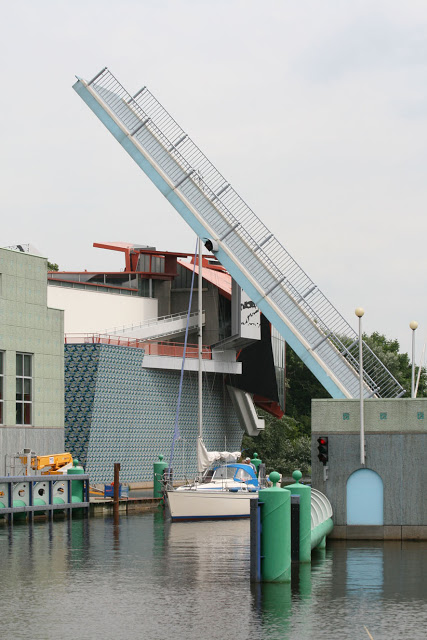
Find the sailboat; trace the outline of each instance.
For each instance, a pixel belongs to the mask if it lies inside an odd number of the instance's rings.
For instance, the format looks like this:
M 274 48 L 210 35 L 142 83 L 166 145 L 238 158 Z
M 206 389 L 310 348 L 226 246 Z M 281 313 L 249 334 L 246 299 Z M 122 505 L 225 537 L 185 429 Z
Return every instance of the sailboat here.
M 233 461 L 208 468 L 199 479 L 195 480 L 192 484 L 179 487 L 167 491 L 167 499 L 172 520 L 228 519 L 250 517 L 250 499 L 258 496 L 259 482 L 255 472 L 251 465 Z M 206 450 L 202 441 L 198 440 L 198 448 Z
M 258 496 L 259 483 L 255 470 L 250 464 L 238 463 L 241 452 L 208 452 L 203 442 L 202 383 L 202 254 L 201 241 L 199 237 L 198 306 L 199 324 L 198 347 L 198 423 L 197 456 L 198 475 L 193 483 L 176 488 L 171 487 L 166 490 L 167 503 L 172 521 L 179 520 L 226 519 L 250 517 L 250 499 Z

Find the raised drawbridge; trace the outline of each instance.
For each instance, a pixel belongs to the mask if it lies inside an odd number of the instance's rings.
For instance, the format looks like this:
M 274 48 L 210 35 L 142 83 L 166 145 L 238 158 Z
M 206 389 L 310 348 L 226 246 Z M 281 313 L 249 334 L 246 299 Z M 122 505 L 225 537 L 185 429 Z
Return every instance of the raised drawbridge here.
M 275 237 L 150 92 L 145 86 L 131 96 L 106 67 L 88 82 L 79 78 L 74 86 L 75 90 L 198 236 L 204 240 L 222 264 L 334 398 L 359 398 L 359 347 L 357 334 Z M 367 345 L 363 343 L 364 397 L 399 397 L 406 392 Z

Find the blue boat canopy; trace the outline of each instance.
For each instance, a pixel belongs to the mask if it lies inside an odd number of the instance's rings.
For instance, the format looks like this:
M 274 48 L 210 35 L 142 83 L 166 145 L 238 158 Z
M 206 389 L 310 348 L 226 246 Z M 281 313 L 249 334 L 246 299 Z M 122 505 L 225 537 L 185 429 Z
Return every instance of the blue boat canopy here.
M 240 463 L 232 463 L 224 465 L 219 465 L 213 468 L 214 476 L 218 477 L 219 474 L 217 472 L 222 469 L 227 470 L 226 475 L 223 477 L 230 478 L 231 476 L 230 471 L 232 472 L 232 476 L 234 480 L 239 481 L 243 481 L 258 488 L 258 481 L 255 470 L 251 466 L 246 464 Z M 246 478 L 244 477 L 242 471 L 246 476 Z

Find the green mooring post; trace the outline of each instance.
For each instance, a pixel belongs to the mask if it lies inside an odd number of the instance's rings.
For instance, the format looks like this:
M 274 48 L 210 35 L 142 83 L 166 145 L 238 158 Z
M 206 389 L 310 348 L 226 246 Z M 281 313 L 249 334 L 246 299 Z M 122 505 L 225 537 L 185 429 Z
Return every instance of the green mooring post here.
M 258 455 L 255 451 L 251 460 L 251 463 L 255 466 L 257 475 L 258 477 L 259 467 L 259 466 L 262 462 L 262 460 L 258 458 Z
M 157 498 L 161 498 L 163 495 L 163 485 L 162 481 L 164 469 L 168 467 L 167 463 L 163 462 L 163 455 L 159 454 L 159 461 L 154 463 L 153 467 L 154 473 L 153 493 L 153 497 Z
M 71 489 L 72 493 L 71 503 L 84 502 L 84 482 L 82 479 L 81 481 L 73 480 Z M 84 474 L 84 470 L 82 466 L 81 467 L 79 461 L 76 457 L 73 461 L 73 467 L 67 470 L 67 475 L 79 475 Z
M 262 503 L 261 508 L 261 578 L 263 582 L 288 582 L 291 578 L 291 537 L 290 520 L 291 516 L 289 491 L 276 486 L 280 479 L 280 473 L 272 472 L 269 477 L 274 486 L 259 491 L 259 502 Z
M 302 484 L 298 481 L 302 478 L 302 474 L 299 470 L 295 470 L 292 475 L 296 483 L 285 486 L 291 493 L 293 495 L 300 495 L 300 529 L 299 552 L 299 562 L 311 562 L 311 487 Z

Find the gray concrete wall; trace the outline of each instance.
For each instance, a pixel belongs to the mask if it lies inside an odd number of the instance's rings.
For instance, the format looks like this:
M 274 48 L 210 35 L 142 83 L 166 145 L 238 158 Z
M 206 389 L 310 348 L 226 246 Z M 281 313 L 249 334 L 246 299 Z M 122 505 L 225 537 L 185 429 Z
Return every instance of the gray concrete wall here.
M 427 398 L 417 399 L 365 400 L 365 416 L 366 468 L 373 470 L 382 477 L 384 489 L 384 527 L 427 527 Z M 346 526 L 346 490 L 348 477 L 355 471 L 364 467 L 360 463 L 360 406 L 358 400 L 312 400 L 312 485 L 327 495 L 334 509 L 334 522 L 336 526 Z M 324 481 L 324 466 L 318 459 L 317 440 L 318 436 L 327 436 L 329 444 L 328 479 Z
M 8 471 L 5 464 L 5 454 L 10 453 L 16 453 L 26 448 L 31 448 L 34 452 L 42 454 L 56 453 L 60 453 L 64 452 L 64 428 L 47 428 L 20 427 L 10 428 L 0 428 L 0 476 L 5 475 Z
M 212 345 L 219 341 L 219 313 L 218 288 L 208 282 L 203 281 L 203 309 L 205 312 L 205 325 L 203 328 L 203 344 L 208 345 Z M 188 311 L 189 293 L 190 289 L 171 289 L 171 314 Z M 196 312 L 198 309 L 197 289 L 195 288 L 193 295 L 191 312 Z
M 161 317 L 171 314 L 171 281 L 162 281 L 158 280 L 160 281 L 155 281 L 155 296 L 158 301 L 158 316 Z
M 427 434 L 427 398 L 421 398 L 415 399 L 406 398 L 402 399 L 377 400 L 373 399 L 364 401 L 365 427 L 366 433 L 401 433 L 406 432 Z M 360 405 L 358 400 L 319 399 L 312 401 L 312 431 L 318 433 L 327 428 L 330 433 L 360 433 Z

